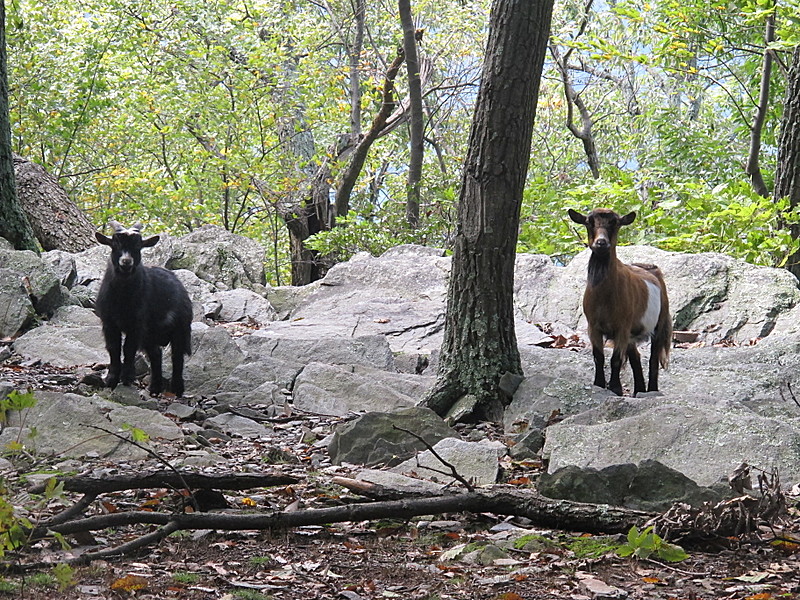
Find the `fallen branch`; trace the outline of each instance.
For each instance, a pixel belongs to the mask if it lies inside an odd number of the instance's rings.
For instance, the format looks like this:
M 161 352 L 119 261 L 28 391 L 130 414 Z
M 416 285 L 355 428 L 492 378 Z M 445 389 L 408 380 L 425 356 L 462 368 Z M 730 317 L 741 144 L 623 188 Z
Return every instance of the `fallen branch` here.
M 474 491 L 474 486 L 462 476 L 458 472 L 454 465 L 445 460 L 426 440 L 417 434 L 407 429 L 393 425 L 393 428 L 412 436 L 422 443 L 431 454 L 442 464 L 449 469 L 449 472 L 438 470 L 431 467 L 420 467 L 442 475 L 449 476 L 463 484 L 468 491 Z M 417 454 L 417 463 L 419 467 L 419 457 Z
M 336 507 L 264 514 L 196 513 L 181 514 L 144 511 L 120 512 L 90 517 L 52 526 L 35 528 L 32 538 L 37 539 L 51 532 L 64 535 L 135 524 L 161 525 L 170 524 L 184 530 L 206 529 L 229 530 L 283 530 L 296 527 L 352 521 L 356 522 L 386 518 L 407 519 L 417 516 L 434 515 L 451 512 L 487 512 L 528 518 L 536 525 L 588 532 L 626 532 L 634 525 L 641 524 L 656 515 L 652 513 L 604 505 L 597 505 L 545 498 L 530 490 L 501 487 L 438 497 L 354 504 Z
M 184 472 L 179 473 L 163 470 L 144 475 L 118 476 L 98 478 L 85 476 L 58 478 L 58 481 L 63 483 L 63 490 L 88 494 L 98 494 L 128 490 L 158 488 L 244 490 L 254 488 L 296 484 L 299 480 L 295 477 L 286 475 L 244 473 L 234 474 L 208 475 Z M 35 494 L 44 493 L 46 484 L 42 483 L 31 488 L 29 492 Z

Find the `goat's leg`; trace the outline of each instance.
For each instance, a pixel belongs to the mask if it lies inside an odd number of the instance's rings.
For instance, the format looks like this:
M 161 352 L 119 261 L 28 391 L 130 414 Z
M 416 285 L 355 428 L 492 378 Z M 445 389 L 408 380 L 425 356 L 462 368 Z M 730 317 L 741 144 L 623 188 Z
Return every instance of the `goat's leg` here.
M 592 351 L 595 369 L 594 385 L 602 388 L 606 388 L 606 382 L 604 368 L 605 368 L 604 341 L 602 335 L 596 335 L 592 332 L 590 332 L 590 340 L 592 347 Z
M 118 385 L 122 366 L 121 359 L 122 344 L 121 331 L 109 322 L 103 324 L 103 332 L 106 346 L 110 359 L 109 370 L 104 382 L 107 387 L 114 388 Z
M 161 348 L 158 344 L 154 344 L 147 347 L 146 350 L 150 364 L 151 375 L 150 380 L 149 390 L 152 395 L 158 395 L 164 390 L 164 380 L 162 372 L 162 352 Z
M 136 353 L 138 349 L 138 339 L 135 333 L 129 332 L 126 335 L 123 347 L 123 360 L 121 376 L 122 383 L 126 385 L 132 385 L 135 379 L 135 367 Z
M 634 382 L 634 397 L 637 393 L 646 391 L 640 354 L 634 342 L 628 345 L 627 354 L 633 374 Z
M 608 388 L 618 396 L 622 396 L 622 387 L 620 378 L 620 374 L 623 361 L 623 354 L 622 347 L 615 342 L 615 347 L 611 359 L 611 373 Z
M 176 351 L 173 347 L 172 362 L 172 371 L 170 388 L 176 397 L 182 397 L 184 392 L 184 381 L 183 377 L 184 357 L 184 352 Z
M 658 391 L 658 378 L 660 365 L 659 361 L 659 357 L 661 353 L 661 347 L 654 343 L 651 346 L 651 352 L 649 362 L 649 375 L 647 391 Z

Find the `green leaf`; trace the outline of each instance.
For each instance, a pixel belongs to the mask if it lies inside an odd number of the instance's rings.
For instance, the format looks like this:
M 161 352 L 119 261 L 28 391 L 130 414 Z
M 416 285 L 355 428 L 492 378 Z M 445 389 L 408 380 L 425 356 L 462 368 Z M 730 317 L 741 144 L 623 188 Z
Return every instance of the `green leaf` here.
M 679 562 L 687 559 L 689 556 L 682 547 L 671 543 L 663 542 L 658 549 L 657 554 L 658 558 L 670 562 Z

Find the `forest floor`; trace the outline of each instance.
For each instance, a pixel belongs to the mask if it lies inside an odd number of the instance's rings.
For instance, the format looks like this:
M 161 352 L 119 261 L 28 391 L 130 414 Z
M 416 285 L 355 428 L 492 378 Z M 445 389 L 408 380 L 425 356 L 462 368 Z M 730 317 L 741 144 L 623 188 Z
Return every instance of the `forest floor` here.
M 486 513 L 458 513 L 402 521 L 354 522 L 302 527 L 282 532 L 197 530 L 176 532 L 152 546 L 120 558 L 97 560 L 60 575 L 71 583 L 62 590 L 49 566 L 95 549 L 115 546 L 152 531 L 152 525 L 111 528 L 68 540 L 67 550 L 50 538 L 3 557 L 10 569 L 37 562 L 43 567 L 0 578 L 0 598 L 85 600 L 112 598 L 164 599 L 329 600 L 440 600 L 460 598 L 479 600 L 601 600 L 619 598 L 665 600 L 745 600 L 800 599 L 800 545 L 768 543 L 769 531 L 761 538 L 719 540 L 713 548 L 685 547 L 690 557 L 679 564 L 621 557 L 602 547 L 624 541 L 622 537 L 598 537 L 575 531 L 535 528 L 525 521 Z M 332 475 L 350 475 L 346 468 L 330 466 L 319 443 L 337 420 L 307 415 L 272 422 L 274 437 L 267 442 L 238 439 L 213 441 L 213 450 L 225 460 L 214 467 L 214 472 L 270 472 L 297 476 L 297 485 L 225 493 L 226 512 L 237 514 L 256 511 L 301 510 L 364 500 L 331 483 Z M 105 493 L 86 510 L 87 515 L 133 510 L 174 511 L 184 499 L 180 492 L 161 489 Z M 137 474 L 163 469 L 162 460 L 171 461 L 201 449 L 185 443 L 155 446 L 160 458 L 122 464 L 93 459 L 80 462 L 80 472 L 98 477 Z M 75 385 L 66 372 L 55 378 L 53 369 L 11 362 L 0 365 L 0 378 L 21 387 L 70 390 Z M 17 508 L 23 512 L 34 501 L 25 495 L 22 474 L 29 480 L 55 466 L 63 470 L 71 463 L 29 456 L 19 463 L 23 470 L 5 479 Z M 508 537 L 515 526 L 533 542 L 493 559 L 447 559 L 460 544 L 476 548 Z M 507 464 L 506 479 L 524 486 L 533 485 L 541 464 Z M 79 497 L 67 493 L 28 515 L 33 521 L 54 515 Z M 277 448 L 288 460 L 282 464 L 266 464 L 265 456 L 274 456 Z M 797 530 L 799 517 L 787 526 Z

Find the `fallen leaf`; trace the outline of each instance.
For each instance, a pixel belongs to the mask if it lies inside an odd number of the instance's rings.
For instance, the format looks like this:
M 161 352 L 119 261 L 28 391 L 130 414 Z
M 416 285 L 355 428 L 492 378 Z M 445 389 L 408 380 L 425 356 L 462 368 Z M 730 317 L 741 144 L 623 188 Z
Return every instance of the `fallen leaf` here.
M 758 583 L 763 581 L 773 575 L 771 573 L 765 572 L 751 571 L 750 573 L 731 578 L 731 579 L 741 581 L 748 583 Z
M 508 481 L 508 484 L 512 485 L 516 485 L 520 486 L 525 485 L 529 485 L 531 481 L 530 482 L 530 478 L 523 476 L 518 478 L 514 479 Z
M 120 590 L 128 592 L 133 592 L 137 590 L 145 589 L 149 582 L 143 577 L 133 575 L 129 575 L 115 580 L 110 586 L 112 590 Z

